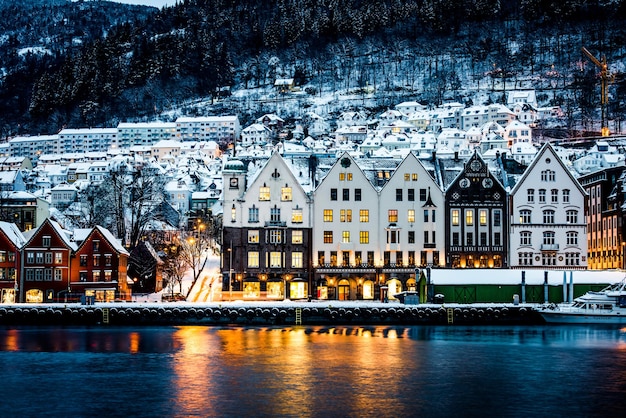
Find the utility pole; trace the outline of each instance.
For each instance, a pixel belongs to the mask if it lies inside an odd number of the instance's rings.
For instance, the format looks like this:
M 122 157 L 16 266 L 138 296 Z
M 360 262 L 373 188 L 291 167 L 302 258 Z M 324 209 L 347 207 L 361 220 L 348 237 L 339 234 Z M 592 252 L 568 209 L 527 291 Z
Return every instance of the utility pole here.
M 610 134 L 607 121 L 606 108 L 608 104 L 608 80 L 609 82 L 608 66 L 605 55 L 602 56 L 601 60 L 599 60 L 584 47 L 582 47 L 582 51 L 596 66 L 600 68 L 601 88 L 601 114 L 602 124 L 601 133 L 602 137 L 608 137 Z

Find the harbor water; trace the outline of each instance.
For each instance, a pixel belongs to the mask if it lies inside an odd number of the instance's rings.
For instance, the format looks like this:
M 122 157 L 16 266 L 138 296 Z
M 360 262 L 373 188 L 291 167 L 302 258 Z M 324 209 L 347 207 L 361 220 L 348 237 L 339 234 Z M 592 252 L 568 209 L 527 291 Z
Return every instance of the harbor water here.
M 2 417 L 242 417 L 449 417 L 590 417 L 621 416 L 626 408 L 626 328 L 579 326 L 449 326 L 223 327 L 184 326 L 176 327 L 6 327 L 0 329 L 0 367 L 2 371 Z

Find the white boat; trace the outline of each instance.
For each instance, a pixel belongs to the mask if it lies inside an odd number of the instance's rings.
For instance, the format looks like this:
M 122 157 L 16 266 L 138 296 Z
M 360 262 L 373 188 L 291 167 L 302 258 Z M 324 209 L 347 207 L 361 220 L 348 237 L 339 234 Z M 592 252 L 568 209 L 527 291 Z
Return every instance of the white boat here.
M 617 324 L 626 323 L 626 278 L 620 282 L 613 284 L 600 291 L 590 291 L 579 297 L 574 299 L 573 303 L 567 303 L 545 305 L 537 309 L 547 323 L 576 324 Z

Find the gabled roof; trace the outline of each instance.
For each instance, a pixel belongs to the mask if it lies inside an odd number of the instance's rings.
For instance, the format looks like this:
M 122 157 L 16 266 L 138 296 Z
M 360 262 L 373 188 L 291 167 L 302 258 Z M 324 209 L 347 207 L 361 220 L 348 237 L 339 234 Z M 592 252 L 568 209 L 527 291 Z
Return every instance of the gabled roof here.
M 129 255 L 129 253 L 126 249 L 117 238 L 115 238 L 109 230 L 101 226 L 98 225 L 91 229 L 80 229 L 74 231 L 74 238 L 77 242 L 77 251 L 81 249 L 88 241 L 88 238 L 94 235 L 96 231 L 100 233 L 101 236 L 106 239 L 106 240 L 117 253 L 122 254 Z M 85 235 L 84 233 L 88 231 Z
M 581 194 L 586 195 L 587 193 L 565 165 L 564 163 L 558 155 L 553 147 L 550 143 L 545 143 L 514 187 L 511 191 L 511 195 L 515 195 L 515 194 L 521 186 L 526 178 L 530 176 L 533 172 L 535 167 L 541 160 L 545 153 L 549 153 L 551 154 L 567 175 L 571 179 L 573 184 L 577 187 Z
M 6 222 L 4 221 L 0 221 L 0 232 L 4 234 L 10 242 L 11 241 L 17 248 L 21 248 L 25 243 L 26 239 L 22 233 L 15 224 Z
M 71 240 L 69 232 L 65 230 L 55 221 L 47 217 L 42 224 L 29 235 L 27 241 L 24 246 L 29 246 L 35 236 L 44 228 L 46 224 L 50 225 L 52 229 L 61 240 L 70 250 L 75 251 L 77 247 L 75 243 Z

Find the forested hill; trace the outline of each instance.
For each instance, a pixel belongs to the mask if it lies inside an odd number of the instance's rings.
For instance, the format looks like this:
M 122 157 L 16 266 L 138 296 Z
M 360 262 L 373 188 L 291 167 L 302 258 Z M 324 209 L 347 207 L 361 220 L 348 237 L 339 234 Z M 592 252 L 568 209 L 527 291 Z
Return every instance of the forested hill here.
M 621 98 L 621 77 L 625 40 L 626 0 L 238 0 L 181 0 L 176 6 L 160 9 L 130 6 L 102 1 L 46 1 L 4 2 L 0 9 L 0 121 L 3 138 L 18 134 L 56 133 L 64 127 L 116 126 L 117 122 L 150 119 L 191 99 L 209 97 L 224 85 L 236 90 L 272 85 L 276 77 L 292 78 L 312 97 L 328 89 L 335 91 L 376 90 L 437 105 L 444 100 L 472 101 L 471 90 L 481 90 L 484 75 L 544 91 L 544 99 L 590 119 L 598 100 L 595 88 L 597 70 L 591 64 L 584 66 L 580 46 L 607 57 L 613 73 L 612 94 Z M 621 105 L 613 100 L 613 117 L 621 118 Z M 239 111 L 217 107 L 211 111 Z

